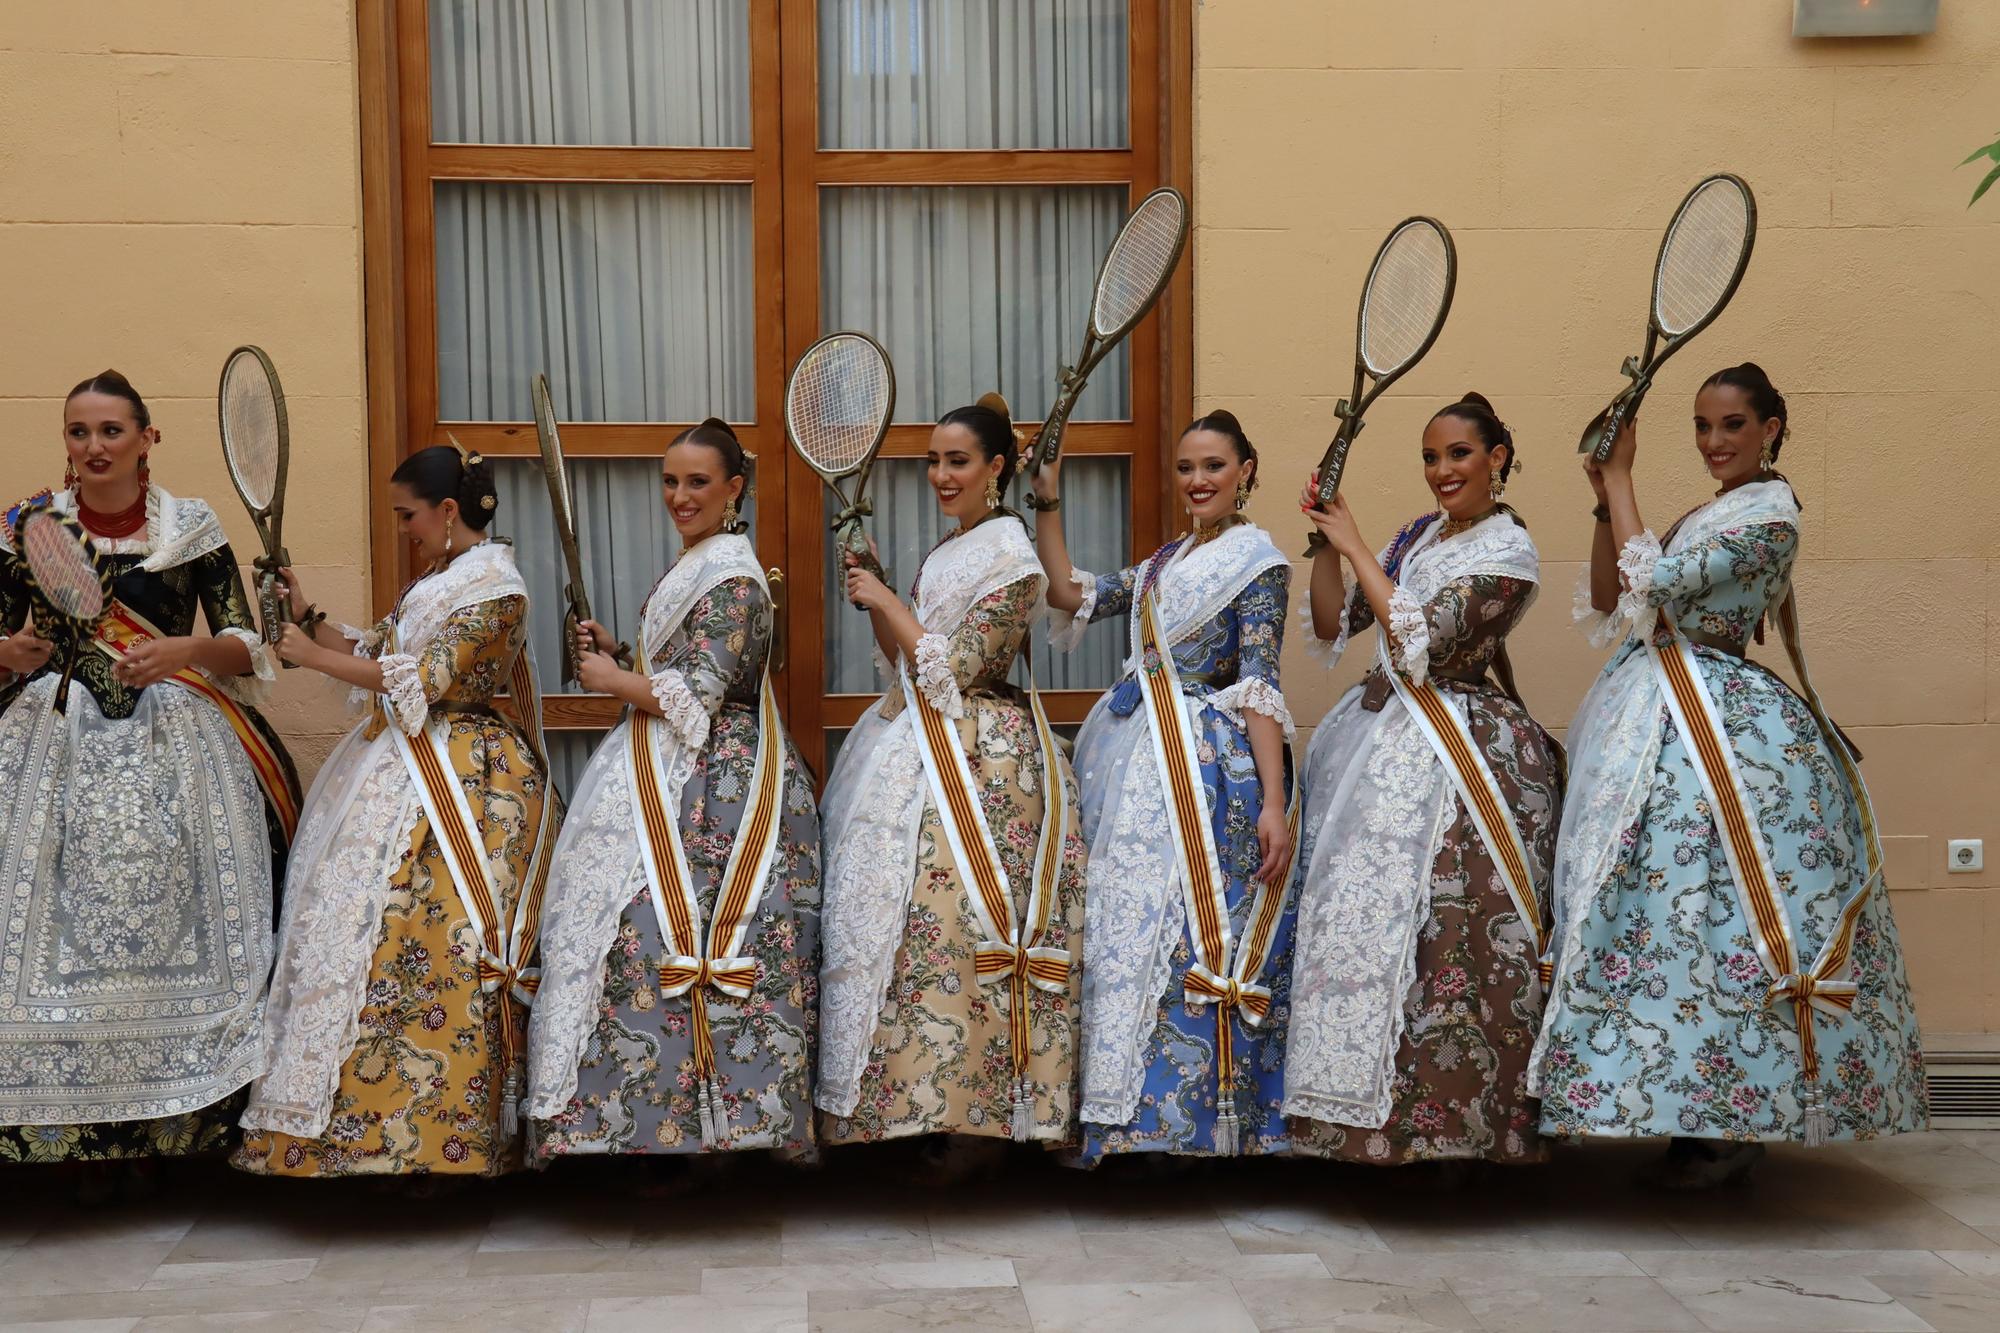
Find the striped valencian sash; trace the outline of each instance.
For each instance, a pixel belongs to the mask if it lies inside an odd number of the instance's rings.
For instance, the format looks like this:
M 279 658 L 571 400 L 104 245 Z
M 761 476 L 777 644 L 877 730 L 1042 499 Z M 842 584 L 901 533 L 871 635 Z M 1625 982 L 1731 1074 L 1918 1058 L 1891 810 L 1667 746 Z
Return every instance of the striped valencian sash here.
M 252 721 L 245 709 L 199 670 L 189 667 L 165 678 L 214 704 L 224 715 L 249 759 L 257 780 L 279 821 L 288 843 L 296 833 L 302 799 L 291 783 L 280 755 Z M 115 660 L 123 660 L 137 644 L 168 637 L 142 615 L 115 601 L 96 626 L 95 647 Z
M 464 911 L 478 929 L 481 943 L 478 974 L 481 991 L 498 997 L 501 1035 L 501 1133 L 509 1139 L 519 1131 L 519 1105 L 525 1085 L 524 1054 L 516 1049 L 513 1004 L 531 1004 L 540 976 L 532 965 L 554 843 L 550 811 L 543 812 L 512 914 L 502 913 L 481 828 L 450 758 L 450 719 L 432 716 L 416 737 L 404 731 L 385 694 L 377 700 L 412 778 Z M 540 693 L 529 652 L 523 647 L 510 666 L 509 693 L 531 747 L 545 775 L 549 772 Z M 404 652 L 401 625 L 392 620 L 391 652 Z
M 918 748 L 953 859 L 971 883 L 969 898 L 982 935 L 975 952 L 975 972 L 981 984 L 1009 987 L 1011 1137 L 1024 1143 L 1030 1137 L 1036 1095 L 1026 1069 L 1031 1046 L 1029 986 L 1060 995 L 1067 991 L 1073 962 L 1068 951 L 1044 945 L 1059 896 L 1061 868 L 1069 829 L 1069 792 L 1062 755 L 1031 677 L 1030 700 L 1044 772 L 1045 814 L 1041 824 L 1025 919 L 1016 913 L 1012 891 L 953 723 L 929 701 L 912 677 L 904 677 L 904 691 L 913 704 L 920 742 Z
M 1805 1142 L 1823 1145 L 1831 1131 L 1813 1023 L 1814 1010 L 1836 1018 L 1852 1009 L 1859 989 L 1849 975 L 1855 928 L 1860 913 L 1883 874 L 1882 856 L 1873 808 L 1850 745 L 1830 720 L 1808 674 L 1798 625 L 1795 594 L 1789 587 L 1777 617 L 1805 700 L 1851 787 L 1862 826 L 1869 875 L 1842 908 L 1831 934 L 1810 966 L 1802 965 L 1798 939 L 1781 894 L 1768 849 L 1721 718 L 1701 676 L 1690 644 L 1665 614 L 1659 620 L 1672 634 L 1664 643 L 1647 642 L 1646 649 L 1661 684 L 1674 725 L 1685 740 L 1720 833 L 1742 915 L 1748 924 L 1759 959 L 1773 980 L 1765 1002 L 1791 1001 L 1794 1006 L 1801 1065 L 1800 1101 Z
M 1160 631 L 1156 592 L 1150 579 L 1139 600 L 1140 685 L 1149 711 L 1154 754 L 1165 791 L 1168 820 L 1195 956 L 1184 975 L 1184 1003 L 1191 1009 L 1216 1004 L 1218 1105 L 1215 1150 L 1229 1156 L 1239 1151 L 1241 1137 L 1231 1014 L 1237 1012 L 1248 1027 L 1260 1027 L 1269 1015 L 1272 996 L 1260 979 L 1268 962 L 1292 876 L 1290 860 L 1269 881 L 1257 884 L 1245 935 L 1233 952 L 1228 906 L 1193 734 L 1182 706 L 1182 688 L 1172 654 Z M 1299 785 L 1295 783 L 1287 817 L 1295 854 L 1299 813 Z
M 654 739 L 665 722 L 642 708 L 629 709 L 629 781 L 638 820 L 640 853 L 658 923 L 669 953 L 659 974 L 662 999 L 689 996 L 695 1065 L 697 1111 L 705 1149 L 725 1139 L 729 1115 L 719 1084 L 705 991 L 710 987 L 734 999 L 748 999 L 758 975 L 758 961 L 740 950 L 764 891 L 778 842 L 782 812 L 783 732 L 767 659 L 760 683 L 757 743 L 750 785 L 751 798 L 736 832 L 705 931 L 692 872 L 680 834 L 677 790 L 669 809 L 669 786 Z M 639 662 L 652 660 L 642 636 Z
M 1464 720 L 1430 681 L 1414 682 L 1394 666 L 1387 648 L 1388 635 L 1378 635 L 1378 661 L 1385 675 L 1434 750 L 1495 865 L 1520 918 L 1529 931 L 1542 984 L 1546 988 L 1552 978 L 1554 935 L 1553 925 L 1544 915 L 1534 888 L 1526 847 L 1495 777 Z

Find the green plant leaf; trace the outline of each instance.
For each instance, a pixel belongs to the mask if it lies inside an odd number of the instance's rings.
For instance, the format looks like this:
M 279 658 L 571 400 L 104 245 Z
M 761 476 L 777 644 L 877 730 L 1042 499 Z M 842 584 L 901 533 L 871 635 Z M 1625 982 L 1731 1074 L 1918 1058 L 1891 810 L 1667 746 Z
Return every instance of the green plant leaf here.
M 1993 170 L 1989 172 L 1976 189 L 1967 207 L 1969 208 L 1976 204 L 2000 178 L 2000 166 L 1996 166 Z
M 1996 162 L 2000 162 L 2000 139 L 1975 151 L 1966 158 L 1960 165 L 1966 165 L 1983 158 L 1990 158 Z

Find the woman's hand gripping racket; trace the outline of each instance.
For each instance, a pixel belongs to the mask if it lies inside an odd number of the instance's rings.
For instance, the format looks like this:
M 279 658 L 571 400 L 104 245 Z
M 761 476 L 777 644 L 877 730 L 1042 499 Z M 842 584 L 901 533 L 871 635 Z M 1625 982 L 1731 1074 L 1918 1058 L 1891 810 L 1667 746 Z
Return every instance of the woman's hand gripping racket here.
M 218 390 L 218 418 L 221 441 L 232 483 L 250 516 L 263 546 L 263 556 L 253 561 L 261 632 L 266 643 L 276 645 L 289 618 L 287 598 L 278 591 L 283 571 L 291 562 L 282 542 L 282 527 L 289 458 L 289 426 L 285 395 L 273 363 L 261 348 L 245 344 L 230 353 L 221 372 Z M 322 616 L 309 606 L 298 620 L 309 635 Z M 285 660 L 286 669 L 297 665 Z
M 1366 411 L 1385 389 L 1420 361 L 1435 343 L 1448 316 L 1455 289 L 1457 263 L 1455 245 L 1448 230 L 1433 218 L 1417 216 L 1399 223 L 1383 242 L 1372 263 L 1359 304 L 1354 375 L 1350 397 L 1339 400 L 1335 410 L 1341 422 L 1318 469 L 1314 491 L 1317 507 L 1324 508 L 1336 495 L 1354 439 L 1364 427 Z M 1310 533 L 1307 556 L 1315 555 L 1327 542 L 1317 527 Z
M 538 372 L 531 382 L 531 395 L 539 448 L 555 526 L 564 557 L 568 582 L 565 591 L 566 609 L 562 636 L 563 650 L 563 681 L 577 684 L 579 663 L 578 628 L 593 619 L 583 574 L 577 531 L 574 502 L 546 376 Z M 621 663 L 630 659 L 630 645 L 620 642 L 612 654 Z
M 893 369 L 886 353 L 874 339 L 856 332 L 837 332 L 811 345 L 791 372 L 785 391 L 784 422 L 789 442 L 843 505 L 831 521 L 838 548 L 886 583 L 885 572 L 863 533 L 861 519 L 873 511 L 866 497 L 868 479 L 894 412 L 895 388 Z M 841 485 L 849 476 L 854 479 L 851 494 Z
M 55 712 L 65 714 L 74 670 L 109 602 L 110 574 L 80 522 L 44 503 L 22 512 L 15 529 L 18 551 L 35 590 L 37 634 L 55 643 L 65 665 L 53 700 Z
M 1631 382 L 1585 430 L 1578 449 L 1602 463 L 1609 458 L 1621 428 L 1635 416 L 1661 365 L 1713 322 L 1736 292 L 1750 259 L 1756 237 L 1757 213 L 1753 192 L 1740 177 L 1719 173 L 1703 179 L 1685 197 L 1665 231 L 1657 258 L 1644 355 L 1625 359 L 1622 370 Z
M 1066 426 L 1091 373 L 1151 310 L 1170 279 L 1183 252 L 1188 232 L 1187 200 L 1173 187 L 1161 187 L 1145 196 L 1124 223 L 1107 252 L 1098 273 L 1081 349 L 1074 364 L 1061 367 L 1057 397 L 1027 454 L 1031 473 L 1056 460 Z

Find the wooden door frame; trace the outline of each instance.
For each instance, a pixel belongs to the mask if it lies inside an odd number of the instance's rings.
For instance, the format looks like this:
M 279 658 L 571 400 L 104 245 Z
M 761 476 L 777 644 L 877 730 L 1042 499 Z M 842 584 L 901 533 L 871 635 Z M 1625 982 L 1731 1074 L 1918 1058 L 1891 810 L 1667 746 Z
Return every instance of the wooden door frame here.
M 786 570 L 791 659 L 779 683 L 795 738 L 817 770 L 824 772 L 825 730 L 860 712 L 859 696 L 826 696 L 823 690 L 823 490 L 786 463 L 781 420 L 784 372 L 818 334 L 818 190 L 824 185 L 1056 184 L 1126 182 L 1134 193 L 1163 182 L 1193 193 L 1193 0 L 1130 0 L 1129 147 L 1115 150 L 895 151 L 826 150 L 818 147 L 815 0 L 750 0 L 752 145 L 745 149 L 557 147 L 431 143 L 426 5 L 423 0 L 356 0 L 361 179 L 371 590 L 375 615 L 386 614 L 410 575 L 409 550 L 392 529 L 382 497 L 408 442 L 443 443 L 447 433 L 496 457 L 535 453 L 531 424 L 440 422 L 437 412 L 434 180 L 723 181 L 752 187 L 757 420 L 738 426 L 745 444 L 765 461 L 758 474 L 760 557 Z M 1143 449 L 1193 413 L 1192 272 L 1196 238 L 1154 315 L 1132 334 L 1132 365 L 1158 367 L 1149 392 L 1134 395 L 1131 425 L 1080 423 L 1068 434 L 1071 452 L 1132 456 L 1133 557 L 1141 556 L 1165 536 L 1171 505 L 1167 467 L 1143 465 Z M 654 456 L 679 423 L 581 423 L 564 427 L 571 456 Z M 606 726 L 616 717 L 615 706 L 590 696 L 554 696 L 549 717 L 560 726 Z M 1052 717 L 1077 721 L 1096 691 L 1057 691 L 1050 694 Z M 908 424 L 892 430 L 885 453 L 920 453 L 929 428 Z

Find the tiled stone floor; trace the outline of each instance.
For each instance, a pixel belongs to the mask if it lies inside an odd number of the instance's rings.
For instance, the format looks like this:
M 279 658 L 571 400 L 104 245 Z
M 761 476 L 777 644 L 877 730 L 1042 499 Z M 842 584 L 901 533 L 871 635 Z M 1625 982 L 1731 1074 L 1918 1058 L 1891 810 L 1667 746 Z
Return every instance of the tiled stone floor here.
M 1002 1180 L 929 1189 L 907 1180 L 900 1154 L 849 1148 L 809 1174 L 738 1162 L 673 1198 L 644 1197 L 631 1165 L 594 1163 L 416 1198 L 399 1189 L 243 1179 L 216 1165 L 174 1172 L 151 1201 L 76 1209 L 67 1181 L 42 1168 L 0 1167 L 0 1329 L 71 1333 L 221 1329 L 345 1333 L 384 1331 L 789 1330 L 1010 1329 L 1227 1333 L 1231 1330 L 1818 1330 L 2000 1331 L 2000 1134 L 1936 1133 L 1869 1146 L 1773 1151 L 1751 1187 L 1695 1198 L 1649 1193 L 1630 1182 L 1652 1147 L 1601 1143 L 1446 1193 L 1410 1173 L 1333 1169 L 1317 1163 L 1240 1162 L 1164 1179 L 1113 1169 L 1090 1177 L 1019 1155 Z

